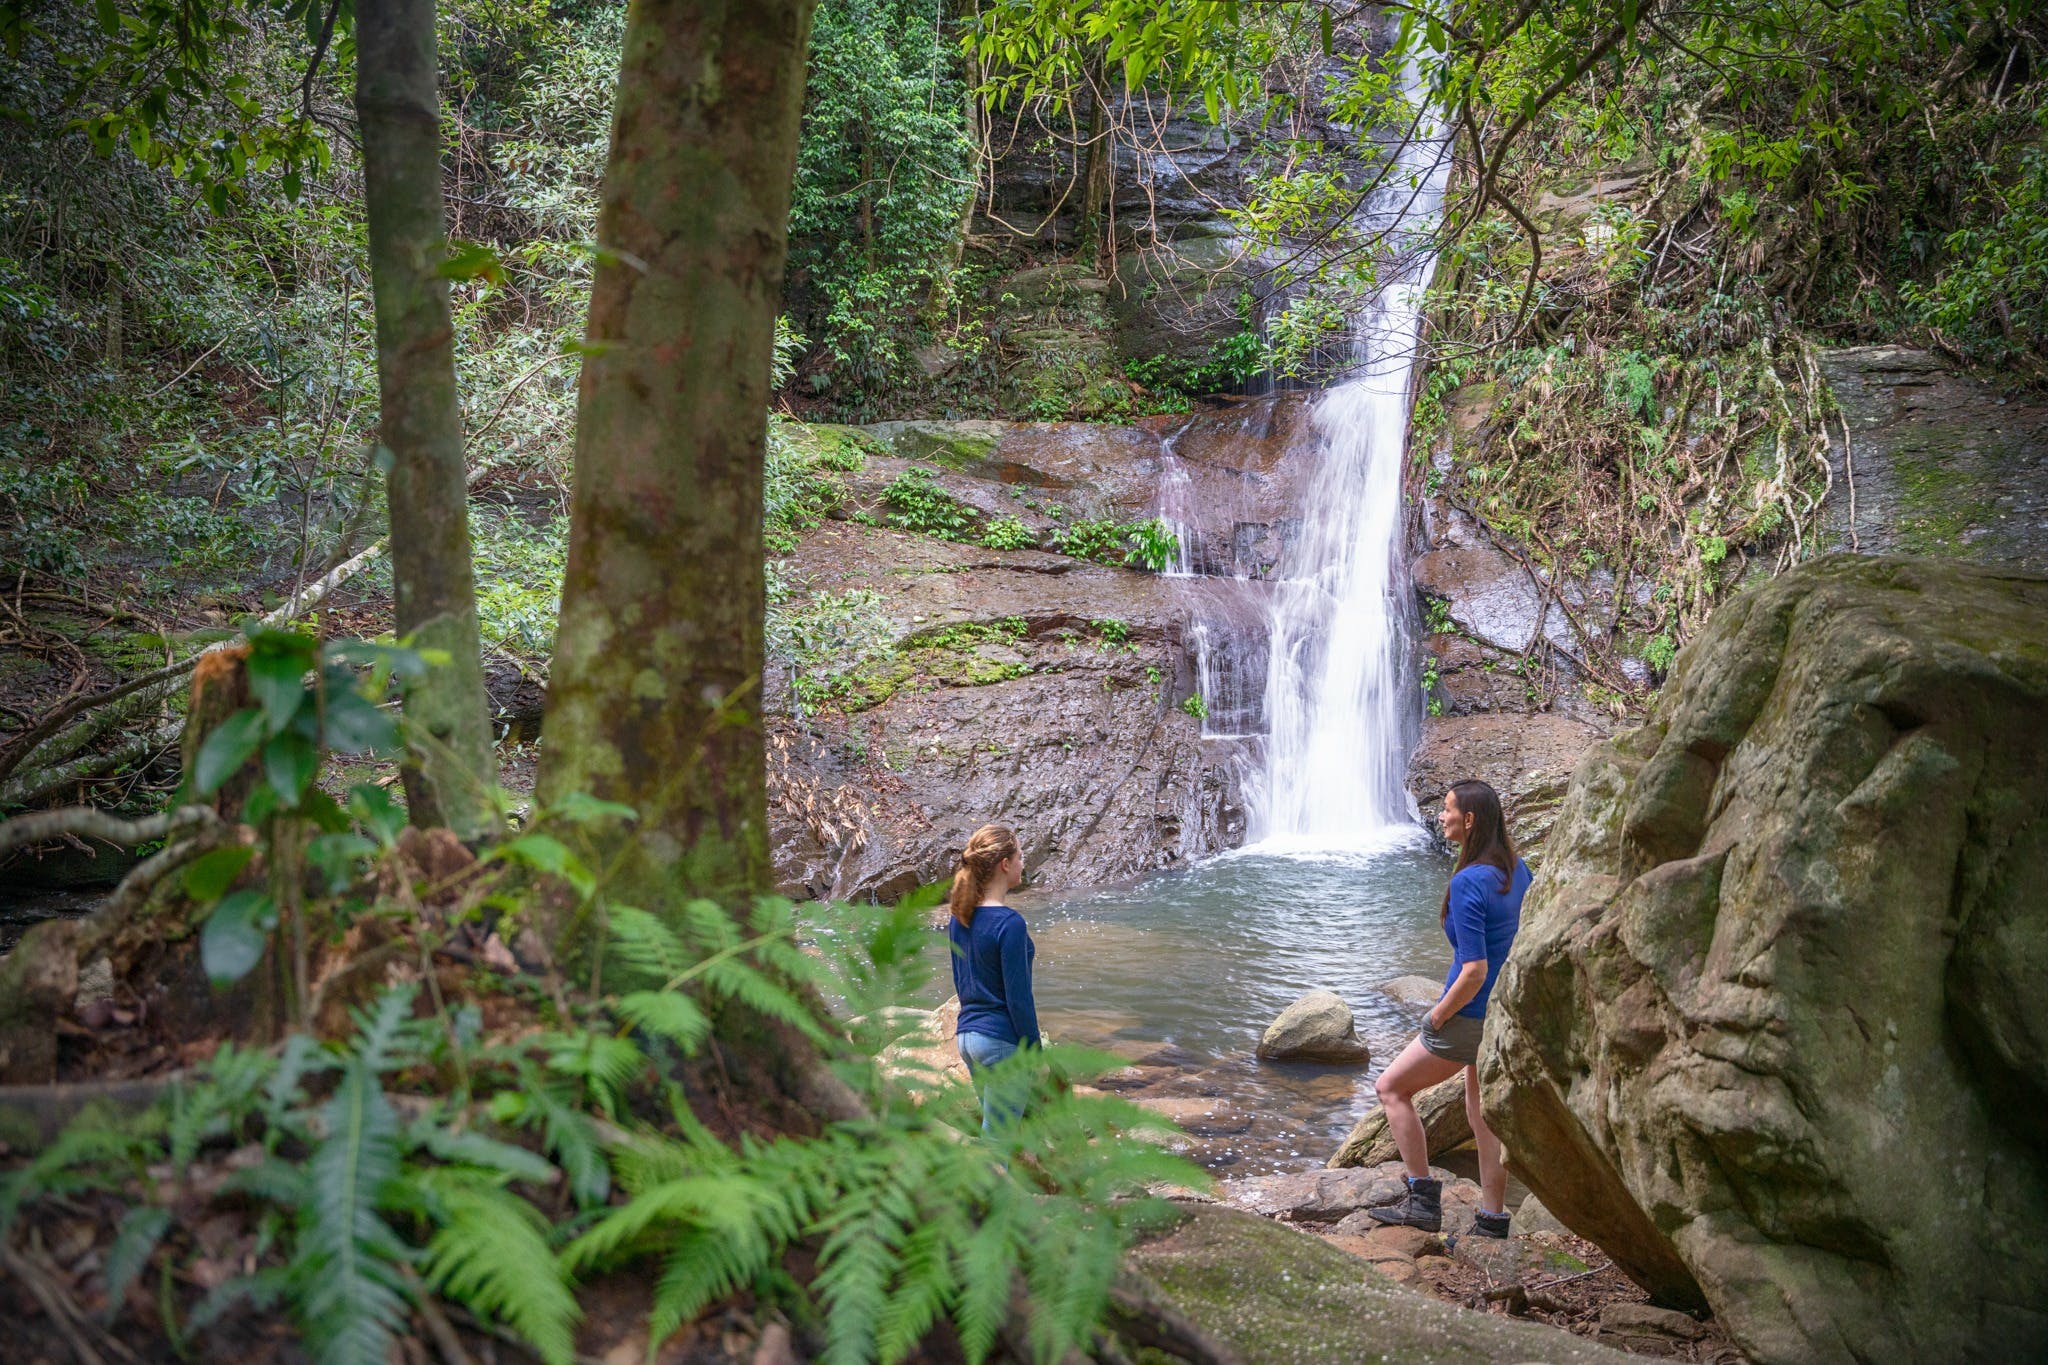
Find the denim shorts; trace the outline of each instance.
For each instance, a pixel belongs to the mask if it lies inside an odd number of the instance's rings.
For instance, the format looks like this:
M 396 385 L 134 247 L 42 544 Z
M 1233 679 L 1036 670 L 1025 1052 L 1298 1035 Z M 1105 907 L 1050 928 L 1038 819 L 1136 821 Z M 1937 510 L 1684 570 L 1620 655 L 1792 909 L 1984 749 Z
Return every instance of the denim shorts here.
M 991 1093 L 1003 1087 L 992 1087 L 987 1082 L 986 1072 L 1014 1055 L 1018 1050 L 1017 1043 L 974 1032 L 961 1032 L 956 1035 L 956 1043 L 961 1056 L 968 1066 L 971 1080 L 981 1101 L 983 1132 L 1021 1116 L 1023 1109 L 1021 1096 Z
M 1458 1014 L 1447 1020 L 1441 1029 L 1432 1029 L 1425 1023 L 1419 1039 L 1426 1050 L 1438 1057 L 1466 1065 L 1475 1065 L 1483 1032 L 1484 1019 Z

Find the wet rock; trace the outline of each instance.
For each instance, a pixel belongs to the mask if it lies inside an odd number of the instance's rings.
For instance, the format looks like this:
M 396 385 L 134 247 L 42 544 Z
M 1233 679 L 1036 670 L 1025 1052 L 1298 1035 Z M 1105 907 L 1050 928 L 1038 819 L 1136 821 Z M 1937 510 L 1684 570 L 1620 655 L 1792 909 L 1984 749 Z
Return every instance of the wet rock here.
M 1628 1357 L 1549 1327 L 1471 1311 L 1392 1284 L 1383 1273 L 1317 1237 L 1231 1209 L 1193 1208 L 1178 1225 L 1131 1250 L 1125 1265 L 1164 1301 L 1236 1352 L 1242 1360 L 1263 1365 L 1312 1365 L 1363 1360 L 1626 1361 Z
M 1444 603 L 1449 619 L 1472 638 L 1506 653 L 1522 655 L 1545 633 L 1558 634 L 1560 644 L 1569 642 L 1569 628 L 1562 623 L 1562 614 L 1548 604 L 1547 590 L 1516 562 L 1488 544 L 1439 548 L 1419 556 L 1412 567 L 1417 590 Z
M 1487 715 L 1426 717 L 1421 738 L 1409 761 L 1408 786 L 1423 810 L 1433 810 L 1451 784 L 1471 778 L 1487 781 L 1500 793 L 1512 837 L 1525 855 L 1542 850 L 1578 760 L 1607 733 L 1601 726 L 1563 714 Z
M 1432 1007 L 1442 998 L 1444 987 L 1442 982 L 1418 975 L 1407 975 L 1381 984 L 1378 988 L 1384 993 L 1404 1003 L 1426 1009 Z
M 1296 1060 L 1365 1065 L 1370 1061 L 1370 1049 L 1356 1034 L 1352 1012 L 1342 998 L 1327 990 L 1315 990 L 1301 997 L 1286 1008 L 1266 1029 L 1256 1048 L 1256 1055 L 1262 1060 Z
M 1684 654 L 1645 727 L 1592 751 L 1573 780 L 1548 857 L 1495 993 L 1481 1063 L 1489 1115 L 1528 1187 L 1668 1307 L 1710 1307 L 1756 1361 L 2018 1358 L 2048 1355 L 2048 1241 L 2048 918 L 2039 913 L 2048 864 L 2048 748 L 2039 741 L 2048 695 L 2048 579 L 1935 561 L 1825 556 L 1725 604 Z
M 1818 358 L 1848 430 L 1830 430 L 1833 493 L 1827 502 L 1824 529 L 1832 548 L 1880 554 L 1925 554 L 2048 573 L 2048 404 L 1953 371 L 1931 354 L 1905 347 L 1875 346 L 1820 351 Z M 1853 525 L 1849 489 L 1852 473 L 1855 487 Z
M 1424 1128 L 1430 1154 L 1453 1152 L 1471 1143 L 1473 1135 L 1466 1109 L 1464 1072 L 1420 1092 L 1413 1099 Z M 1383 1110 L 1376 1108 L 1362 1117 L 1327 1163 L 1332 1168 L 1376 1166 L 1397 1160 L 1399 1156 Z
M 1254 1177 L 1224 1182 L 1218 1193 L 1227 1202 L 1262 1216 L 1309 1222 L 1337 1222 L 1357 1210 L 1397 1199 L 1405 1188 L 1398 1166 L 1337 1171 L 1323 1170 Z M 1447 1172 L 1441 1172 L 1440 1179 L 1456 1179 Z

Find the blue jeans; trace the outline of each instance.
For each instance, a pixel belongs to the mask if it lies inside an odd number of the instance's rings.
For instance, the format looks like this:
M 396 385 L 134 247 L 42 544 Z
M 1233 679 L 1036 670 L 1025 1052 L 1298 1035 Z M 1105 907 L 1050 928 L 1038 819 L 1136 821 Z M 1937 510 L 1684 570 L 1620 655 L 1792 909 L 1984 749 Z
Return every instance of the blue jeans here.
M 1022 1095 L 1014 1093 L 1016 1085 L 989 1086 L 986 1071 L 1012 1057 L 1018 1051 L 1018 1044 L 979 1033 L 963 1032 L 956 1035 L 958 1050 L 967 1066 L 982 1107 L 982 1128 L 985 1134 L 995 1127 L 1015 1121 L 1023 1112 Z

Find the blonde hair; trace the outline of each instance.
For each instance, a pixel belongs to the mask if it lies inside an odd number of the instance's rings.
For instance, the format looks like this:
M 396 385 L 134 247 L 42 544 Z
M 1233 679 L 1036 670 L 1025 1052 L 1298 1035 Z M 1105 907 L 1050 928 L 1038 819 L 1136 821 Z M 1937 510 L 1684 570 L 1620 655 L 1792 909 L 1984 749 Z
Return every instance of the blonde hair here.
M 970 927 L 976 908 L 999 865 L 1020 851 L 1014 833 L 1005 826 L 985 825 L 974 832 L 960 856 L 950 889 L 949 906 L 953 918 L 964 927 Z

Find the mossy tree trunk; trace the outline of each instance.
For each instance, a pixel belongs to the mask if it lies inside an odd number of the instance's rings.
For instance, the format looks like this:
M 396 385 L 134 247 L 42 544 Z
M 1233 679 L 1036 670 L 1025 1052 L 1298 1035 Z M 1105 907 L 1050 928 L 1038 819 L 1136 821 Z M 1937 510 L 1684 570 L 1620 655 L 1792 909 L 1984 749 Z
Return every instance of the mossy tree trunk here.
M 762 484 L 774 321 L 779 306 L 812 0 L 636 0 L 629 12 L 598 234 L 600 244 L 580 387 L 570 547 L 549 693 L 538 791 L 544 804 L 577 790 L 633 806 L 640 814 L 608 861 L 614 898 L 658 912 L 695 896 L 738 907 L 770 885 L 760 690 L 764 653 Z M 562 947 L 576 954 L 574 930 L 558 925 Z
M 466 472 L 448 280 L 439 269 L 447 257 L 441 177 L 437 50 L 432 0 L 361 0 L 357 7 L 357 111 L 361 131 L 380 386 L 380 439 L 393 457 L 388 490 L 397 633 L 417 648 L 444 652 L 449 658 L 409 685 L 404 701 L 413 740 L 404 772 L 406 795 L 415 824 L 448 826 L 465 839 L 481 838 L 495 830 L 495 769 L 488 703 L 484 689 L 467 512 Z

